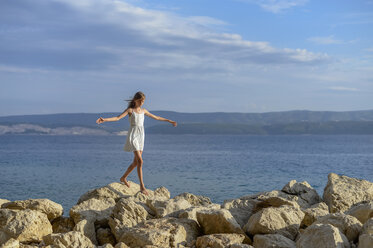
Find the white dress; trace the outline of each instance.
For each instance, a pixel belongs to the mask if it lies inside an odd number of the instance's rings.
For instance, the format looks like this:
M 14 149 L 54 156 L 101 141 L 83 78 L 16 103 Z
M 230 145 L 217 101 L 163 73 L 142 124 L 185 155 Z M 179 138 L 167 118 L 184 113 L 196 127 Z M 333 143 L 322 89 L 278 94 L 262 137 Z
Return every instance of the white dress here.
M 145 134 L 144 129 L 144 112 L 140 113 L 136 113 L 135 111 L 132 111 L 132 115 L 129 118 L 130 126 L 127 134 L 126 143 L 123 149 L 126 151 L 131 152 L 139 150 L 143 151 Z

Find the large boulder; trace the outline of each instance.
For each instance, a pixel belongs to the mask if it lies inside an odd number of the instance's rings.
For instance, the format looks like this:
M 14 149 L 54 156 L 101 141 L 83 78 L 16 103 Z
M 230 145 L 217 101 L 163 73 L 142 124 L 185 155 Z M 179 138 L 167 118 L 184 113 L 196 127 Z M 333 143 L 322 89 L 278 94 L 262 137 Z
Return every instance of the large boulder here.
M 250 238 L 246 235 L 232 215 L 227 209 L 209 209 L 207 210 L 202 210 L 196 212 L 198 222 L 202 228 L 204 234 L 227 233 L 233 233 L 244 234 L 245 238 L 244 242 L 248 244 L 252 244 Z
M 178 218 L 184 218 L 194 220 L 197 222 L 198 222 L 197 217 L 197 212 L 199 211 L 213 209 L 219 209 L 222 207 L 218 204 L 216 204 L 212 203 L 212 204 L 204 206 L 193 206 L 189 208 L 178 211 L 179 213 Z
M 98 242 L 96 238 L 96 228 L 94 222 L 94 221 L 88 219 L 84 219 L 80 221 L 74 226 L 74 227 L 73 231 L 77 231 L 82 233 L 84 235 L 89 238 L 91 242 L 95 245 L 98 245 Z
M 124 184 L 122 183 L 114 182 L 102 187 L 98 188 L 92 189 L 81 195 L 77 203 L 78 204 L 79 204 L 85 201 L 93 198 L 98 199 L 107 198 L 111 198 L 115 200 L 119 200 L 120 198 L 133 195 L 140 191 L 140 185 L 128 180 L 130 187 L 128 187 Z
M 316 191 L 309 183 L 305 181 L 301 182 L 297 182 L 296 180 L 291 180 L 290 182 L 283 187 L 282 191 L 288 194 L 292 195 L 296 195 L 300 197 L 302 199 L 307 202 L 308 205 L 313 205 L 322 201 L 321 197 L 320 197 Z
M 113 234 L 114 234 L 117 240 L 123 235 L 124 231 L 131 227 L 135 226 L 140 223 L 148 219 L 149 215 L 145 208 L 140 204 L 130 199 L 122 198 L 116 204 L 113 210 L 111 215 L 110 215 L 108 223 L 110 227 Z
M 296 245 L 294 241 L 283 236 L 284 235 L 276 234 L 266 234 L 264 235 L 258 234 L 254 236 L 253 246 L 256 248 L 267 248 L 271 247 L 280 248 L 296 248 Z
M 182 193 L 174 197 L 173 199 L 177 200 L 179 199 L 183 199 L 187 201 L 193 206 L 207 206 L 212 204 L 212 203 L 209 197 L 196 195 L 186 192 L 184 193 Z
M 265 208 L 251 216 L 244 228 L 245 231 L 253 235 L 260 234 L 280 234 L 290 239 L 294 240 L 298 232 L 299 227 L 304 217 L 304 213 L 298 208 L 291 206 L 285 205 L 277 208 L 273 207 Z
M 373 200 L 373 183 L 365 180 L 361 180 L 354 178 L 352 178 L 342 175 L 341 176 L 331 172 L 328 176 L 328 181 L 326 186 L 324 189 L 323 197 L 324 201 L 328 206 L 331 213 L 340 212 L 344 212 L 350 208 L 354 204 L 364 201 L 369 201 Z
M 159 219 L 153 219 L 140 223 L 134 227 L 130 228 L 124 232 L 122 236 L 116 241 L 122 242 L 131 247 L 143 247 L 147 245 L 151 245 L 161 247 L 178 247 L 182 245 L 188 247 L 192 246 L 197 238 L 202 233 L 198 225 L 195 221 L 187 219 L 181 219 L 170 217 L 166 217 Z
M 67 232 L 72 231 L 75 225 L 74 220 L 70 217 L 61 216 L 57 218 L 52 220 L 51 222 L 53 230 L 53 233 L 63 233 Z
M 159 218 L 166 217 L 164 216 L 176 217 L 180 214 L 180 210 L 186 209 L 192 206 L 188 201 L 183 198 L 178 198 L 176 199 L 160 200 L 156 200 L 148 199 L 147 202 L 148 207 L 155 212 L 156 217 Z
M 305 229 L 305 230 L 300 236 L 296 243 L 296 248 L 316 248 L 314 247 L 321 248 L 350 248 L 350 244 L 348 240 L 342 232 L 336 227 L 332 225 L 328 224 L 313 224 Z
M 373 201 L 369 201 L 367 202 L 361 202 L 354 205 L 348 210 L 344 213 L 355 217 L 363 224 L 370 218 L 373 217 Z
M 320 218 L 313 223 L 313 225 L 316 224 L 330 224 L 336 227 L 351 241 L 357 241 L 359 234 L 360 233 L 362 229 L 362 225 L 360 221 L 354 217 L 349 215 L 346 215 L 342 213 L 332 213 L 334 214 L 329 214 Z
M 108 226 L 109 218 L 116 203 L 113 198 L 91 198 L 84 201 L 77 205 L 73 206 L 70 210 L 70 217 L 74 220 L 75 224 L 74 231 L 79 231 L 88 237 L 94 245 L 98 245 L 96 238 L 96 225 L 104 226 Z
M 297 195 L 288 194 L 288 193 L 278 190 L 275 190 L 267 192 L 263 192 L 256 196 L 254 199 L 258 200 L 258 202 L 255 207 L 254 212 L 260 211 L 262 208 L 269 207 L 278 207 L 284 205 L 291 205 L 295 207 L 307 208 L 311 206 L 308 202 Z
M 252 214 L 255 206 L 258 201 L 254 199 L 249 198 L 243 199 L 239 198 L 237 199 L 225 200 L 222 205 L 221 208 L 227 209 L 230 212 L 237 222 L 241 227 L 242 229 L 244 225 L 245 225 Z
M 50 245 L 53 247 L 76 247 L 93 248 L 95 247 L 89 239 L 80 232 L 74 231 L 69 231 L 71 232 L 63 233 L 54 233 L 47 235 L 43 237 L 43 245 Z
M 111 198 L 102 198 L 98 199 L 96 198 L 92 198 L 84 201 L 77 205 L 75 205 L 71 208 L 69 213 L 71 218 L 73 219 L 76 224 L 82 220 L 85 219 L 92 221 L 96 221 L 104 223 L 107 223 L 109 217 L 113 209 L 116 204 L 115 200 Z
M 63 213 L 63 209 L 62 205 L 59 204 L 48 199 L 29 199 L 27 200 L 20 200 L 4 203 L 2 204 L 2 208 L 12 209 L 17 210 L 22 210 L 29 209 L 39 211 L 47 215 L 48 219 L 51 220 L 61 216 Z
M 305 215 L 302 221 L 301 226 L 304 227 L 309 226 L 315 221 L 321 217 L 329 214 L 328 206 L 323 202 L 321 202 L 313 205 L 309 208 L 304 209 L 301 211 L 303 211 Z
M 196 247 L 199 248 L 222 248 L 231 247 L 231 245 L 236 244 L 241 244 L 245 238 L 245 236 L 241 234 L 233 234 L 224 233 L 220 234 L 214 234 L 204 235 L 197 238 L 196 243 Z
M 141 193 L 141 196 L 139 196 L 139 201 L 142 197 L 144 202 L 146 202 L 146 199 L 152 198 L 156 198 L 169 199 L 170 197 L 170 192 L 164 187 L 158 188 L 154 191 L 147 189 L 149 195 L 145 195 L 140 192 L 140 185 L 135 183 L 129 180 L 130 187 L 128 187 L 122 183 L 115 182 L 99 188 L 92 189 L 82 195 L 79 199 L 77 203 L 78 204 L 90 199 L 94 198 L 96 199 L 111 198 L 117 201 L 121 198 L 126 197 L 134 196 L 139 193 Z
M 0 209 L 0 244 L 5 242 L 12 238 L 19 240 L 21 242 L 40 242 L 43 236 L 47 235 L 52 233 L 52 227 L 48 219 L 46 214 L 35 210 L 28 209 L 22 210 Z

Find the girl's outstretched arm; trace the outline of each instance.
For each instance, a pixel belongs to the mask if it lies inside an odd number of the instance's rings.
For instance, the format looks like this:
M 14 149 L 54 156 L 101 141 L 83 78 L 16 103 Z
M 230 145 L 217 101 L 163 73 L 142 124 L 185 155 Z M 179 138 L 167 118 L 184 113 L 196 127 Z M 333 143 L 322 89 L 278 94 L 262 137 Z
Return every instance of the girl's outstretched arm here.
M 104 118 L 101 117 L 96 120 L 96 123 L 99 124 L 104 122 L 113 121 L 117 121 L 121 119 L 127 115 L 129 111 L 129 109 L 126 109 L 124 112 L 117 116 L 116 117 Z
M 145 109 L 144 110 L 144 114 L 156 120 L 162 121 L 166 121 L 170 123 L 174 126 L 176 127 L 177 126 L 177 122 L 171 120 L 158 116 L 154 115 Z

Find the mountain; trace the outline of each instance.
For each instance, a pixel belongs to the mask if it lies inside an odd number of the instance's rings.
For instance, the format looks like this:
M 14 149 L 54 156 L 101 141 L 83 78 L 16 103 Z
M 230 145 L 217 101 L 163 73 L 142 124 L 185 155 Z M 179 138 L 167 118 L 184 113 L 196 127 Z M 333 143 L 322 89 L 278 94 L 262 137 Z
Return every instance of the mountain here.
M 296 110 L 292 111 L 259 113 L 233 113 L 221 112 L 199 113 L 185 113 L 170 111 L 149 111 L 158 116 L 177 121 L 179 125 L 178 128 L 169 128 L 171 124 L 158 121 L 151 118 L 146 118 L 144 123 L 145 127 L 149 133 L 201 133 L 201 130 L 207 130 L 203 133 L 216 133 L 229 134 L 233 133 L 260 134 L 308 133 L 357 133 L 364 129 L 363 133 L 370 133 L 370 127 L 373 121 L 373 110 L 351 111 L 345 111 L 341 112 L 333 111 L 319 111 Z M 0 116 L 0 134 L 11 133 L 41 133 L 56 134 L 61 133 L 66 134 L 70 133 L 92 134 L 96 133 L 105 134 L 112 134 L 121 132 L 127 130 L 129 126 L 128 116 L 116 122 L 108 122 L 98 125 L 95 121 L 101 116 L 105 118 L 117 116 L 122 112 L 107 112 L 105 113 L 68 113 L 54 114 L 34 115 Z M 21 124 L 27 124 L 32 126 L 18 126 Z M 78 126 L 80 131 L 75 130 Z

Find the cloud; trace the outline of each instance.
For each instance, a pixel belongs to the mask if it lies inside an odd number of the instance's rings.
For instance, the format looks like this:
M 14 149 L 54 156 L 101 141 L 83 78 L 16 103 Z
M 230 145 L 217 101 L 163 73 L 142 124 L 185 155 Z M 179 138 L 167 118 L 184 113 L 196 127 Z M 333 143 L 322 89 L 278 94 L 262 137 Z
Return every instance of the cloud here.
M 332 86 L 334 87 L 330 87 L 327 89 L 334 91 L 342 91 L 353 92 L 360 91 L 360 90 L 356 88 L 352 88 L 340 86 Z
M 323 37 L 311 37 L 307 39 L 307 40 L 316 44 L 326 45 L 335 44 L 341 44 L 346 43 L 346 42 L 334 38 L 334 35 L 329 35 L 331 36 Z
M 259 5 L 260 7 L 266 11 L 271 12 L 277 14 L 277 13 L 281 13 L 288 9 L 298 6 L 306 5 L 305 4 L 309 1 L 307 0 L 238 0 L 240 1 Z
M 249 41 L 236 34 L 214 31 L 213 26 L 225 26 L 226 22 L 209 17 L 201 16 L 182 17 L 167 11 L 144 9 L 122 1 L 96 0 L 58 0 L 50 1 L 6 1 L 0 11 L 0 20 L 6 28 L 0 30 L 1 39 L 0 54 L 0 65 L 13 68 L 18 67 L 57 70 L 115 70 L 123 72 L 155 72 L 179 69 L 180 71 L 195 72 L 208 71 L 213 72 L 233 70 L 259 64 L 280 65 L 294 64 L 298 66 L 305 65 L 316 65 L 330 60 L 329 55 L 322 53 L 314 53 L 305 49 L 275 48 L 267 42 Z

